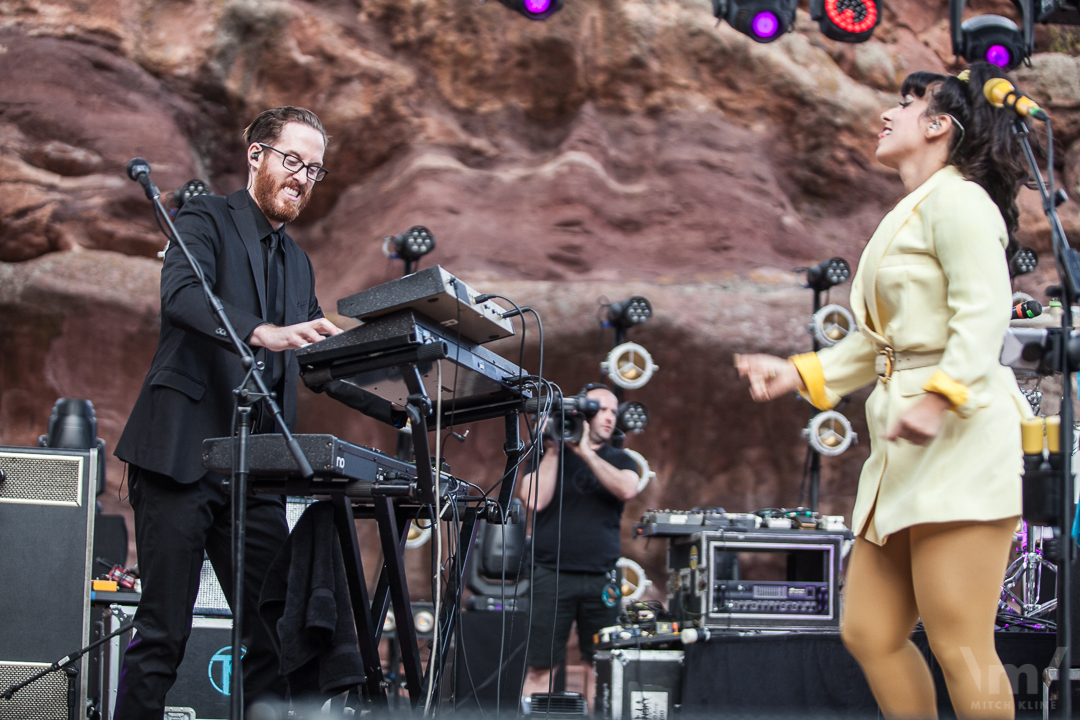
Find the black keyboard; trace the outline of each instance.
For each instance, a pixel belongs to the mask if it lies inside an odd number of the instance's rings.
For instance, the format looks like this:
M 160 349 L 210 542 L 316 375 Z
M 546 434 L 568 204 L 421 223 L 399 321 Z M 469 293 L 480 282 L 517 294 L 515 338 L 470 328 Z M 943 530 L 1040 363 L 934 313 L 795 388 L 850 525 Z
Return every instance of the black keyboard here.
M 298 496 L 342 493 L 356 500 L 390 496 L 408 502 L 418 502 L 419 494 L 415 465 L 394 458 L 374 449 L 352 444 L 329 434 L 293 434 L 315 473 L 311 482 L 301 478 L 296 462 L 280 434 L 251 435 L 249 449 L 249 470 L 252 486 L 259 492 L 279 492 Z M 229 476 L 234 468 L 234 438 L 214 438 L 203 441 L 203 466 L 210 470 Z M 459 493 L 460 482 L 444 472 L 439 480 L 443 496 Z

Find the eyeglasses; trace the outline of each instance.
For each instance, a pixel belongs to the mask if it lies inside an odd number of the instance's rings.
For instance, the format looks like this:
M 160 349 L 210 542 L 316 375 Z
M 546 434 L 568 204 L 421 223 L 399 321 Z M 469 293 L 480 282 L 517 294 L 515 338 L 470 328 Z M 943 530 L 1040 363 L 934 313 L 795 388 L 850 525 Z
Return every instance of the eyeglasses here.
M 328 172 L 325 168 L 317 165 L 309 164 L 304 163 L 299 156 L 285 153 L 260 141 L 259 145 L 282 155 L 282 162 L 285 169 L 292 173 L 296 173 L 302 169 L 306 169 L 306 176 L 314 182 L 318 182 L 324 179 Z

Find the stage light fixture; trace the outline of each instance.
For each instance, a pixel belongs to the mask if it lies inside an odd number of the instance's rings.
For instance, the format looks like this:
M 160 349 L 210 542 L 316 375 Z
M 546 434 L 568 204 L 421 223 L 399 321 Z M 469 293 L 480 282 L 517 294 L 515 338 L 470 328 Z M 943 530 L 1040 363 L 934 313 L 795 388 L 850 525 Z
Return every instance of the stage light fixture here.
M 812 417 L 809 426 L 802 432 L 808 439 L 810 444 L 818 454 L 828 456 L 837 456 L 846 451 L 857 438 L 847 418 L 836 411 L 829 410 L 817 414 Z
M 636 451 L 628 449 L 623 449 L 624 452 L 632 458 L 639 468 L 639 479 L 637 493 L 642 492 L 652 479 L 656 478 L 656 473 L 652 470 L 647 460 L 641 454 Z
M 95 410 L 91 401 L 83 399 L 60 398 L 54 404 L 48 423 L 46 435 L 39 436 L 38 443 L 39 447 L 78 449 L 98 448 L 96 494 L 104 493 L 106 484 L 105 441 L 97 436 L 97 423 Z
M 186 202 L 194 197 L 202 195 L 212 196 L 214 194 L 209 188 L 206 183 L 199 179 L 193 179 L 173 192 L 173 203 L 177 210 L 181 209 Z
M 653 361 L 651 354 L 643 347 L 635 343 L 627 342 L 619 345 L 612 349 L 605 360 L 600 365 L 601 372 L 607 375 L 617 386 L 627 389 L 636 389 L 645 385 L 651 378 L 653 374 L 658 368 Z
M 622 557 L 617 560 L 616 566 L 620 575 L 619 585 L 623 603 L 633 602 L 640 599 L 653 583 L 648 579 L 642 566 L 631 559 Z
M 820 31 L 827 37 L 840 42 L 855 43 L 865 42 L 872 36 L 874 29 L 880 21 L 880 12 L 876 0 L 810 0 L 811 19 L 818 22 Z
M 389 609 L 386 614 L 382 629 L 383 635 L 388 635 L 396 630 L 396 618 L 393 610 Z
M 719 20 L 724 20 L 737 30 L 760 43 L 768 43 L 777 39 L 783 34 L 793 29 L 797 4 L 797 0 L 713 0 L 713 14 Z
M 643 432 L 649 421 L 649 414 L 647 409 L 643 404 L 633 401 L 627 401 L 619 404 L 617 411 L 617 427 L 627 433 L 639 434 Z
M 1021 18 L 1021 25 L 1003 16 L 991 14 L 977 15 L 962 22 L 962 15 L 967 0 L 950 0 L 950 28 L 953 52 L 968 62 L 986 61 L 1006 71 L 1016 68 L 1031 55 L 1034 45 L 1034 12 L 1032 0 L 1013 0 Z
M 1038 12 L 1036 18 L 1036 22 L 1045 24 L 1058 25 L 1070 25 L 1075 26 L 1080 25 L 1080 0 L 1039 0 L 1037 7 Z
M 415 629 L 418 634 L 424 635 L 432 632 L 435 626 L 435 617 L 433 611 L 426 609 L 422 609 L 414 612 L 413 620 Z
M 436 241 L 430 230 L 422 226 L 415 226 L 402 233 L 384 238 L 383 243 L 384 252 L 388 257 L 402 259 L 408 262 L 414 262 L 435 249 Z
M 622 301 L 608 305 L 608 324 L 625 329 L 645 322 L 652 316 L 652 309 L 648 299 L 642 296 L 633 296 Z
M 814 266 L 807 268 L 807 287 L 819 292 L 823 292 L 848 280 L 851 275 L 851 270 L 847 261 L 839 257 L 833 257 Z
M 831 347 L 855 330 L 857 326 L 853 317 L 847 309 L 839 305 L 832 304 L 824 306 L 813 315 L 808 330 L 822 347 Z
M 563 0 L 498 0 L 502 5 L 532 20 L 544 20 L 563 8 Z
M 1033 272 L 1037 267 L 1038 263 L 1038 257 L 1036 251 L 1028 247 L 1021 247 L 1009 262 L 1010 277 L 1014 278 L 1026 274 Z
M 407 536 L 406 545 L 406 549 L 413 549 L 421 547 L 428 542 L 431 536 L 432 530 L 430 526 L 425 527 L 421 527 L 416 520 L 411 521 Z

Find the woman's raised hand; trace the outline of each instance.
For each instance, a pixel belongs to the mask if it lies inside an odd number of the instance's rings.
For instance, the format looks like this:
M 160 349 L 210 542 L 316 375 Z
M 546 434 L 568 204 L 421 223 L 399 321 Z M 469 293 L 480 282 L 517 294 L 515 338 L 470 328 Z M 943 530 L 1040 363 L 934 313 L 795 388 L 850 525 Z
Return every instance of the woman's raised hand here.
M 801 376 L 791 360 L 764 354 L 741 355 L 737 354 L 733 358 L 741 378 L 749 380 L 751 393 L 754 400 L 761 402 L 776 398 L 795 390 L 805 389 Z

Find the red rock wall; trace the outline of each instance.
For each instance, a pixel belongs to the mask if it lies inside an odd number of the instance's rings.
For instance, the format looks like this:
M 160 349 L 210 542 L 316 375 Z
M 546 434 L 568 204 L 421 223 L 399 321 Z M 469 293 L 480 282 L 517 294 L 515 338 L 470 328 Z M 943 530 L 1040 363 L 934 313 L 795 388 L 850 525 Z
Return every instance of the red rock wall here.
M 541 311 L 545 324 L 544 374 L 570 391 L 595 378 L 610 341 L 596 322 L 598 297 L 649 296 L 657 315 L 629 336 L 651 350 L 661 368 L 652 383 L 627 395 L 646 404 L 654 416 L 648 432 L 629 441 L 651 461 L 659 478 L 627 507 L 627 524 L 646 508 L 718 505 L 737 511 L 797 504 L 805 446 L 800 434 L 809 409 L 795 398 L 755 407 L 730 366 L 734 351 L 806 351 L 810 296 L 790 270 L 839 253 L 854 264 L 864 241 L 902 191 L 897 178 L 872 160 L 879 113 L 893 102 L 902 77 L 913 70 L 953 71 L 945 2 L 906 0 L 888 3 L 873 41 L 850 47 L 824 39 L 801 9 L 796 32 L 763 46 L 714 21 L 705 1 L 572 0 L 546 23 L 529 23 L 492 0 L 369 1 L 99 0 L 61 4 L 21 0 L 0 7 L 0 267 L 0 444 L 33 445 L 57 397 L 87 397 L 96 404 L 102 437 L 114 447 L 156 344 L 158 233 L 140 189 L 122 175 L 129 157 L 149 158 L 156 183 L 167 191 L 199 177 L 223 194 L 243 185 L 241 129 L 261 108 L 286 103 L 312 107 L 333 135 L 325 163 L 331 172 L 293 233 L 313 257 L 322 305 L 397 276 L 401 267 L 382 256 L 380 238 L 420 223 L 438 238 L 436 261 L 482 290 L 502 292 Z M 1072 195 L 1080 196 L 1080 65 L 1075 34 L 1039 27 L 1037 57 L 1016 76 L 1054 114 L 1060 177 Z M 300 430 L 332 432 L 356 442 L 392 449 L 392 432 L 304 390 Z M 501 473 L 501 422 L 486 422 L 446 450 L 455 473 L 487 488 Z M 849 515 L 865 444 L 824 464 L 822 510 Z M 1043 268 L 1019 286 L 1037 292 L 1054 278 L 1047 253 L 1049 231 L 1034 193 L 1023 194 L 1022 240 L 1044 252 Z M 663 571 L 663 544 L 628 540 L 624 549 L 655 577 Z M 106 509 L 124 513 L 121 464 L 111 458 Z M 523 365 L 535 372 L 540 360 L 535 327 L 529 329 Z M 859 396 L 843 410 L 865 437 Z M 1075 202 L 1061 210 L 1070 233 L 1080 225 Z M 413 553 L 410 569 L 419 577 L 428 560 Z M 503 341 L 498 350 L 516 360 L 517 341 Z

